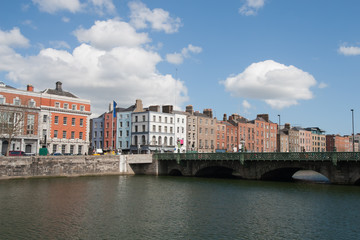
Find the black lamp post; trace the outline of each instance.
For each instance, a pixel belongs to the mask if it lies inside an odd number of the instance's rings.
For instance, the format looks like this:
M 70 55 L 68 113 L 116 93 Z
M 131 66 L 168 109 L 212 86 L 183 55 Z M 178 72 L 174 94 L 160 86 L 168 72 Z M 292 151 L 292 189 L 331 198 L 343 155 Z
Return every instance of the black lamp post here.
M 355 152 L 354 137 L 354 109 L 351 109 L 352 115 L 352 140 L 353 148 L 353 152 Z

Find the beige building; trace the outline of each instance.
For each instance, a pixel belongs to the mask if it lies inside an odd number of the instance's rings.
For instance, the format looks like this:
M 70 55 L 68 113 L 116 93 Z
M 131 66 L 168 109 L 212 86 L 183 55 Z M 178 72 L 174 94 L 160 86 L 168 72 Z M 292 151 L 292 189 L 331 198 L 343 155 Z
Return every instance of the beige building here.
M 187 151 L 196 151 L 200 153 L 206 153 L 215 152 L 216 134 L 216 119 L 213 118 L 213 114 L 211 109 L 204 109 L 203 113 L 197 112 L 199 111 L 194 112 L 193 107 L 190 105 L 186 107 L 186 112 L 188 113 L 187 120 L 187 132 L 188 140 Z

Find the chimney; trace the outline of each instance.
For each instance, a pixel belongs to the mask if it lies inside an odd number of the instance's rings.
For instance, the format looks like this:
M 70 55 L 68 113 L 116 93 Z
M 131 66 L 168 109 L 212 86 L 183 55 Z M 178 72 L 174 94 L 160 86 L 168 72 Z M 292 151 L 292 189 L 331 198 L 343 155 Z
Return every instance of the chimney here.
M 149 106 L 149 111 L 156 112 L 160 112 L 160 106 L 158 105 L 151 105 L 153 106 Z
M 28 84 L 27 87 L 27 91 L 32 92 L 34 91 L 34 87 L 30 84 Z
M 223 121 L 227 121 L 227 114 L 224 114 L 223 117 Z
M 286 129 L 290 129 L 290 123 L 285 123 L 284 129 L 285 128 Z
M 267 122 L 269 122 L 269 118 L 268 114 L 258 114 L 257 117 L 262 118 Z
M 192 105 L 188 105 L 187 107 L 186 105 L 186 112 L 191 114 L 192 116 L 194 113 L 193 106 Z
M 143 112 L 143 107 L 142 100 L 138 99 L 137 99 L 135 104 L 135 108 L 134 112 Z
M 208 117 L 213 118 L 213 116 L 212 109 L 204 109 L 203 112 L 203 114 L 207 115 Z
M 59 80 L 57 83 L 56 81 L 56 90 L 58 91 L 62 91 L 62 84 Z
M 173 111 L 173 106 L 171 105 L 166 105 L 162 107 L 162 112 L 165 113 L 172 113 Z

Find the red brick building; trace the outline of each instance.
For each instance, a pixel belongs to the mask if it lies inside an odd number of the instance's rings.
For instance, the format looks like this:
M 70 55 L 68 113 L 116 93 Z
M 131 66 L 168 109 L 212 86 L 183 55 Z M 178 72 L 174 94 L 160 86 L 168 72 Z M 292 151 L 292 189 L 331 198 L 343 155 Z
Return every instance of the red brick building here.
M 20 136 L 20 140 L 8 143 L 2 137 L 1 146 L 2 150 L 6 144 L 11 144 L 12 150 L 19 150 L 34 154 L 38 153 L 40 147 L 47 147 L 50 153 L 58 152 L 74 154 L 83 154 L 88 151 L 89 143 L 89 118 L 91 114 L 90 109 L 90 100 L 81 99 L 69 92 L 62 90 L 62 83 L 57 81 L 55 89 L 47 89 L 41 92 L 35 92 L 33 86 L 28 85 L 26 90 L 22 90 L 13 88 L 4 84 L 0 84 L 0 107 L 9 109 L 10 107 L 19 109 L 23 109 L 27 112 L 24 121 L 24 132 L 28 132 L 27 136 Z M 31 135 L 32 139 L 31 144 L 27 138 Z
M 329 152 L 352 152 L 353 150 L 352 142 L 351 140 L 351 136 L 330 135 L 329 135 L 326 135 L 326 151 Z

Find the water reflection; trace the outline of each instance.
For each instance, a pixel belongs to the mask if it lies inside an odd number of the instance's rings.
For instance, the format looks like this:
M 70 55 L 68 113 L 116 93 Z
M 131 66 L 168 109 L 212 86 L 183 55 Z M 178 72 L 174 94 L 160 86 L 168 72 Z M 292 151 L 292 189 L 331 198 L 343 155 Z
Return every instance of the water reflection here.
M 357 225 L 357 211 L 360 199 L 360 193 L 356 187 L 297 183 L 251 181 L 226 179 L 138 176 L 99 177 L 18 180 L 14 181 L 0 181 L 0 239 L 321 239 L 360 239 L 360 231 Z

